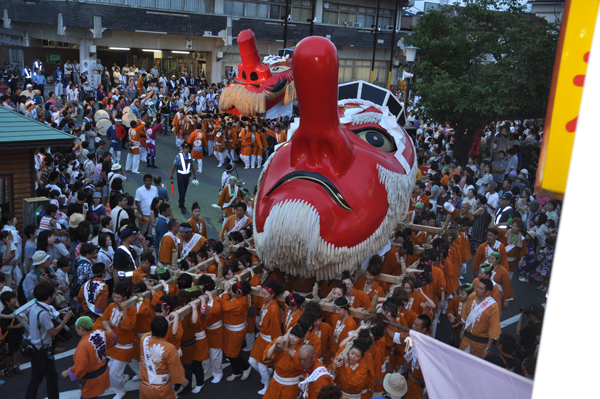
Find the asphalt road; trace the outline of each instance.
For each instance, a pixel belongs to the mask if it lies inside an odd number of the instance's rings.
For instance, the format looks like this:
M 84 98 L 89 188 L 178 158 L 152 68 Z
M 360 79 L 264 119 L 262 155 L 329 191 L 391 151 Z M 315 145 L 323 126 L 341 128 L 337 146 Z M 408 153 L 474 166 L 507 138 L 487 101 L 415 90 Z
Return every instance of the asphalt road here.
M 198 201 L 202 209 L 201 215 L 206 221 L 209 237 L 216 237 L 220 229 L 218 222 L 219 210 L 210 206 L 218 201 L 218 192 L 223 169 L 216 167 L 218 163 L 214 157 L 205 157 L 203 174 L 199 175 L 200 187 L 189 187 L 186 203 L 186 207 L 190 209 L 193 202 Z M 227 382 L 225 378 L 231 374 L 230 367 L 224 369 L 224 377 L 219 384 L 211 384 L 211 374 L 205 375 L 205 386 L 199 394 L 194 395 L 190 393 L 187 397 L 225 397 L 233 399 L 251 397 L 262 388 L 259 375 L 253 370 L 248 380 L 242 382 L 238 379 L 233 382 Z M 142 185 L 142 176 L 146 173 L 159 174 L 170 193 L 169 176 L 173 161 L 178 151 L 174 143 L 174 137 L 172 135 L 165 137 L 161 136 L 157 137 L 157 152 L 156 163 L 158 169 L 147 168 L 144 164 L 140 165 L 140 175 L 128 174 L 128 180 L 125 185 L 125 191 L 134 195 L 136 189 Z M 521 283 L 515 273 L 512 282 L 516 298 L 502 315 L 503 331 L 516 336 L 516 320 L 520 306 L 526 307 L 535 302 L 545 304 L 545 294 L 536 290 L 537 282 Z M 59 375 L 60 399 L 80 399 L 77 383 L 61 378 L 59 373 L 73 365 L 72 352 L 80 338 L 76 336 L 65 342 L 60 342 L 60 346 L 66 349 L 65 353 L 56 356 L 56 365 Z M 31 377 L 31 369 L 26 359 L 21 359 L 24 375 L 10 378 L 0 377 L 7 382 L 0 389 L 0 398 L 22 398 Z M 258 179 L 260 171 L 256 169 L 243 170 L 243 165 L 240 161 L 236 167 L 239 176 L 247 188 L 252 192 Z M 436 337 L 447 342 L 450 332 L 450 324 L 442 314 Z M 139 398 L 138 382 L 128 381 L 126 387 L 128 391 L 125 399 Z M 182 215 L 177 205 L 177 187 L 175 187 L 175 194 L 171 201 L 174 216 L 181 220 L 187 220 L 191 214 Z M 43 382 L 38 392 L 38 398 L 47 398 L 45 382 Z M 469 282 L 473 279 L 469 263 L 464 282 Z M 115 394 L 109 389 L 102 397 L 111 398 Z M 134 374 L 128 367 L 125 372 L 133 378 Z M 243 356 L 247 357 L 249 353 L 243 351 Z M 124 166 L 125 156 L 122 156 Z

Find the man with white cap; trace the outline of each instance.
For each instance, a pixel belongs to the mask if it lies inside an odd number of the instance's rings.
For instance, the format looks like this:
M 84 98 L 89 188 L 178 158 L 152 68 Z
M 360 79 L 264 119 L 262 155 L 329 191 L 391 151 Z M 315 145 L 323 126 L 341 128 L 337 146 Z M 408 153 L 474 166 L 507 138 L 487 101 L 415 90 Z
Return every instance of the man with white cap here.
M 26 90 L 21 93 L 23 96 L 27 97 L 28 100 L 33 100 L 35 93 L 34 93 L 32 84 L 27 84 L 26 86 Z
M 406 394 L 408 389 L 406 379 L 402 374 L 398 373 L 390 373 L 385 376 L 383 383 L 383 386 L 387 394 L 393 399 L 400 399 Z
M 27 300 L 31 300 L 34 296 L 33 292 L 36 285 L 40 282 L 47 282 L 56 287 L 58 284 L 54 271 L 50 266 L 50 256 L 44 251 L 36 251 L 32 258 L 32 269 L 26 276 L 23 285 L 24 292 Z

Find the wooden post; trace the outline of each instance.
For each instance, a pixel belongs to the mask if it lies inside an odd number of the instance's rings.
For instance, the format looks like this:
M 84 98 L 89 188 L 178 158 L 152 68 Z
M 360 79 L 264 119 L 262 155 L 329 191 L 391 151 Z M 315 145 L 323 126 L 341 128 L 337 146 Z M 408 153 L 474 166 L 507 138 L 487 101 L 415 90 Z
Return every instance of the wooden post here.
M 173 270 L 178 270 L 178 253 L 177 249 L 173 249 L 172 252 L 172 262 L 171 266 Z

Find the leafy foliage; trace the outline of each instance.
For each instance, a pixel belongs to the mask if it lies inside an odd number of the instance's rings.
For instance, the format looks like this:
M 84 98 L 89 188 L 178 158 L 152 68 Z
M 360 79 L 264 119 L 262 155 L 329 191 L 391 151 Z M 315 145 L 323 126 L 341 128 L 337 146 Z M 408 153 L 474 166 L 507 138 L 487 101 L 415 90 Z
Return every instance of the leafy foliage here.
M 493 121 L 508 119 L 544 118 L 547 107 L 558 40 L 559 26 L 527 12 L 517 0 L 473 0 L 465 2 L 463 6 L 449 5 L 428 12 L 420 18 L 411 36 L 405 40 L 405 44 L 419 47 L 417 59 L 412 72 L 422 81 L 415 86 L 421 99 L 420 104 L 428 117 L 438 122 L 450 122 L 456 130 L 457 150 L 459 141 L 470 138 L 475 130 Z

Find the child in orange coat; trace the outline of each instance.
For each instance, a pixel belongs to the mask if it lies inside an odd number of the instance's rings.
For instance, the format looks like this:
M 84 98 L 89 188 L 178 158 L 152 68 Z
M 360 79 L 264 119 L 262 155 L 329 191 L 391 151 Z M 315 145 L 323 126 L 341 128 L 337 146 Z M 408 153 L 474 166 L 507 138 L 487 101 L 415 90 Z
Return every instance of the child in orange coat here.
M 249 282 L 245 281 L 241 282 L 237 281 L 233 286 L 228 282 L 225 283 L 224 288 L 225 292 L 221 295 L 221 305 L 223 312 L 224 331 L 223 338 L 223 350 L 230 362 L 232 370 L 232 374 L 226 379 L 231 382 L 240 376 L 242 381 L 247 379 L 252 369 L 247 360 L 239 355 L 246 335 L 247 321 L 247 317 L 250 306 L 250 299 L 248 295 L 251 289 Z

